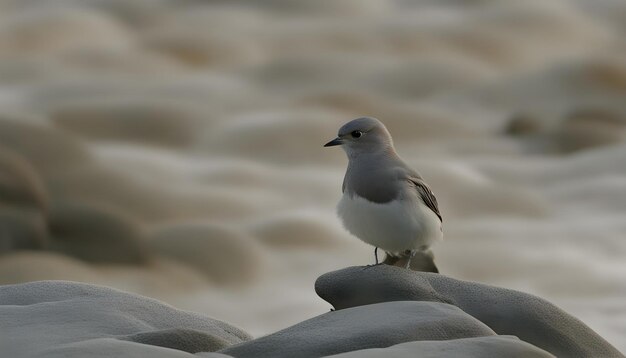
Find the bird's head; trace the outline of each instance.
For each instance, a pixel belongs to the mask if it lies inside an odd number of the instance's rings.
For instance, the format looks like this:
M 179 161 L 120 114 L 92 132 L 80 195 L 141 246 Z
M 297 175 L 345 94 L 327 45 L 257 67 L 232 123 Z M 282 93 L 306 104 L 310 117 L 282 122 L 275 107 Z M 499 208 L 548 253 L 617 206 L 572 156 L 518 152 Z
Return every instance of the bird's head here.
M 393 142 L 390 134 L 382 122 L 375 118 L 369 117 L 361 117 L 348 122 L 339 129 L 337 138 L 330 141 L 323 146 L 326 147 L 341 145 L 350 158 L 351 157 L 364 153 L 369 153 L 385 151 L 393 148 Z

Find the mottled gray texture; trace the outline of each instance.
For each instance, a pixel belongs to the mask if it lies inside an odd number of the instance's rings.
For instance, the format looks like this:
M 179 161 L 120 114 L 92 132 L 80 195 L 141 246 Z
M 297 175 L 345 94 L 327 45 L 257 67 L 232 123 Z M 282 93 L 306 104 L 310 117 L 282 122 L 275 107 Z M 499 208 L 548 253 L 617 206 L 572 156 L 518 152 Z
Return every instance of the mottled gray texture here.
M 104 287 L 65 281 L 40 281 L 23 284 L 0 286 L 0 352 L 3 357 L 176 357 L 194 357 L 189 352 L 201 350 L 215 350 L 250 339 L 246 333 L 226 323 L 194 313 L 180 310 L 152 299 Z
M 416 272 L 386 265 L 369 267 L 352 267 L 328 273 L 319 277 L 315 285 L 317 294 L 339 310 L 364 305 L 369 305 L 380 302 L 412 300 L 442 302 L 454 305 L 486 324 L 498 334 L 514 335 L 557 356 L 572 357 L 624 357 L 621 353 L 582 322 L 550 303 L 538 297 L 517 291 L 453 279 L 439 274 Z
M 530 344 L 522 341 L 515 337 L 511 336 L 487 336 L 441 341 L 417 341 L 404 343 L 385 348 L 380 348 L 361 350 L 344 353 L 326 357 L 339 358 L 413 358 L 417 357 L 422 358 L 482 358 L 495 357 L 518 358 L 545 358 L 554 357 L 553 355 Z
M 133 342 L 175 349 L 191 353 L 204 352 L 210 352 L 227 347 L 231 344 L 225 339 L 214 335 L 208 332 L 193 329 L 179 328 L 168 329 L 146 332 L 142 332 L 128 335 L 124 337 L 118 337 L 118 339 L 127 340 Z
M 268 357 L 278 358 L 283 357 L 317 357 L 362 349 L 386 347 L 400 343 L 419 340 L 441 340 L 494 335 L 493 331 L 482 323 L 468 315 L 456 307 L 446 304 L 430 302 L 408 302 L 389 302 L 357 307 L 326 313 L 267 336 L 224 349 L 220 352 L 240 358 L 249 357 L 259 358 Z

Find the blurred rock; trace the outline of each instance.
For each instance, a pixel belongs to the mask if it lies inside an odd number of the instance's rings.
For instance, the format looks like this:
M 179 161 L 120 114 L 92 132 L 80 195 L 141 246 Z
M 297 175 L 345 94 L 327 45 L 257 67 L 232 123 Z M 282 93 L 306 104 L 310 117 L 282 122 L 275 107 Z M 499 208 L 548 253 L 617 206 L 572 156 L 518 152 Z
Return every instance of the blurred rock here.
M 250 357 L 260 358 L 265 357 L 317 357 L 362 349 L 387 347 L 399 343 L 423 340 L 446 340 L 460 338 L 488 336 L 494 335 L 493 331 L 483 324 L 452 305 L 433 302 L 387 302 L 364 306 L 349 308 L 324 314 L 269 335 L 221 350 L 220 352 L 239 358 Z
M 586 149 L 614 144 L 622 142 L 626 139 L 626 116 L 620 115 L 609 110 L 597 108 L 581 108 L 566 115 L 564 119 L 556 129 L 554 134 L 557 145 L 561 152 L 570 153 Z
M 360 350 L 329 356 L 326 358 L 377 358 L 382 357 L 405 358 L 412 358 L 416 357 L 425 358 L 474 358 L 497 357 L 522 358 L 529 358 L 533 357 L 542 358 L 554 357 L 554 356 L 528 343 L 524 342 L 513 336 L 488 336 L 484 337 L 465 338 L 441 341 L 417 341 L 398 344 L 391 347 Z
M 611 56 L 603 57 L 587 64 L 584 68 L 582 82 L 591 82 L 586 85 L 596 85 L 617 93 L 624 93 L 626 90 L 626 62 L 622 53 L 612 57 Z
M 491 74 L 487 68 L 482 68 L 472 63 L 468 63 L 453 57 L 439 59 L 412 61 L 371 75 L 367 81 L 370 87 L 379 93 L 392 98 L 407 98 L 413 100 L 439 94 L 445 92 L 458 90 L 473 84 L 479 83 L 489 78 Z
M 153 299 L 127 293 L 104 287 L 63 281 L 43 281 L 16 285 L 0 286 L 0 328 L 3 333 L 0 337 L 0 344 L 3 348 L 3 354 L 13 357 L 95 357 L 126 356 L 187 357 L 182 352 L 195 352 L 199 349 L 215 349 L 249 340 L 250 336 L 239 329 L 221 321 L 195 313 L 178 310 Z M 159 336 L 161 346 L 167 346 L 179 352 L 150 345 Z M 200 343 L 198 337 L 210 338 Z
M 54 204 L 50 209 L 49 228 L 51 239 L 51 249 L 91 262 L 136 264 L 145 262 L 147 254 L 144 238 L 139 226 L 133 219 L 122 214 L 103 207 L 73 202 L 60 202 Z
M 582 322 L 541 298 L 525 293 L 471 282 L 461 281 L 438 274 L 416 272 L 387 265 L 381 265 L 370 267 L 352 267 L 328 273 L 318 278 L 315 285 L 317 294 L 339 310 L 381 302 L 414 300 L 449 303 L 458 307 L 491 328 L 498 334 L 516 336 L 525 341 L 558 356 L 573 357 L 623 357 L 616 349 Z
M 148 26 L 141 32 L 140 40 L 143 46 L 152 52 L 162 54 L 190 68 L 234 68 L 266 61 L 269 55 L 269 49 L 262 34 L 266 32 L 266 22 L 269 18 L 262 12 L 243 7 L 215 6 L 207 6 L 176 7 L 176 16 L 171 16 L 173 9 L 162 20 L 160 26 Z M 224 28 L 230 28 L 230 31 L 223 31 Z
M 291 213 L 267 218 L 253 225 L 250 229 L 254 236 L 258 237 L 262 243 L 276 249 L 309 249 L 330 248 L 334 246 L 338 243 L 337 239 L 338 233 L 330 229 L 325 219 L 321 217 L 316 217 L 312 215 L 304 215 Z
M 96 271 L 86 263 L 77 259 L 61 254 L 48 251 L 16 251 L 0 256 L 0 285 L 12 284 L 44 280 L 67 280 L 83 282 L 98 282 L 98 275 Z
M 242 63 L 259 62 L 264 56 L 264 50 L 256 44 L 248 41 L 244 38 L 233 37 L 229 38 L 221 34 L 190 29 L 169 29 L 165 31 L 151 33 L 142 40 L 146 46 L 152 50 L 165 54 L 185 65 L 192 67 L 227 67 Z
M 444 191 L 434 191 L 438 194 L 444 218 L 448 216 L 467 218 L 471 217 L 498 216 L 512 215 L 521 217 L 538 218 L 545 217 L 549 210 L 544 198 L 540 194 L 522 187 L 510 186 L 494 182 L 478 184 L 465 182 L 456 187 L 451 187 Z
M 41 213 L 34 211 L 0 206 L 0 254 L 15 250 L 28 249 L 45 249 L 49 244 L 46 229 L 47 227 L 45 218 Z
M 517 137 L 524 137 L 530 135 L 538 134 L 544 130 L 544 125 L 539 117 L 533 115 L 529 113 L 517 113 L 512 116 L 508 121 L 504 130 L 505 134 Z
M 178 105 L 174 102 L 169 103 L 162 101 L 154 102 L 138 100 L 114 101 L 97 101 L 93 100 L 57 108 L 52 114 L 52 120 L 62 128 L 89 138 L 98 139 L 180 147 L 190 146 L 193 142 L 199 129 L 207 124 L 202 121 L 208 121 L 206 114 L 196 113 L 188 106 Z
M 43 124 L 41 120 L 19 116 L 0 114 L 0 145 L 9 149 L 21 156 L 31 164 L 34 169 L 45 177 L 53 173 L 57 173 L 90 161 L 90 154 L 82 142 L 73 136 L 62 131 Z
M 112 18 L 101 12 L 77 8 L 40 8 L 34 8 L 22 11 L 11 17 L 9 21 L 4 21 L 0 37 L 0 53 L 16 55 L 43 56 L 57 55 L 92 47 L 119 49 L 128 48 L 132 42 L 130 34 Z
M 328 162 L 328 151 L 319 150 L 329 137 L 336 136 L 337 126 L 342 116 L 334 111 L 314 110 L 294 112 L 274 112 L 252 113 L 231 119 L 215 130 L 211 135 L 208 148 L 214 152 L 247 157 L 279 164 L 307 164 Z
M 155 231 L 148 240 L 148 245 L 154 253 L 174 259 L 194 268 L 208 277 L 213 281 L 222 284 L 240 285 L 250 282 L 258 276 L 264 265 L 262 251 L 258 244 L 252 238 L 220 225 L 206 224 L 177 224 L 161 228 Z
M 38 174 L 25 159 L 10 150 L 3 148 L 0 143 L 0 253 L 21 249 L 42 249 L 47 245 L 46 220 L 48 205 L 48 196 Z
M 166 176 L 148 175 L 129 167 L 124 171 L 114 165 L 108 166 L 94 164 L 56 175 L 47 182 L 51 196 L 63 200 L 70 200 L 106 206 L 121 212 L 126 213 L 142 221 L 158 223 L 163 221 L 203 219 L 208 217 L 217 220 L 250 215 L 255 212 L 261 203 L 253 197 L 242 196 L 241 191 L 225 190 L 220 187 L 195 186 L 169 181 Z
M 247 0 L 235 1 L 241 5 L 246 5 L 256 7 L 258 6 L 263 9 L 276 11 L 280 13 L 285 12 L 288 14 L 304 14 L 308 15 L 315 14 L 340 14 L 343 16 L 357 15 L 378 14 L 382 13 L 389 9 L 393 5 L 373 0 L 362 1 L 360 0 L 348 0 L 339 2 L 331 0 L 322 0 L 313 2 L 307 1 L 273 0 L 264 1 L 263 3 Z M 217 0 L 219 2 L 232 3 L 231 1 Z
M 47 195 L 46 190 L 37 172 L 28 161 L 8 148 L 4 148 L 0 143 L 0 204 L 4 206 L 12 206 L 24 208 L 35 209 L 45 213 L 47 209 L 49 199 Z
M 380 94 L 376 95 L 362 90 L 347 93 L 346 91 L 320 91 L 321 93 L 304 96 L 301 102 L 306 105 L 316 105 L 346 112 L 345 118 L 357 118 L 365 115 L 375 117 L 383 121 L 392 134 L 394 141 L 427 142 L 433 142 L 448 138 L 473 138 L 484 134 L 479 129 L 459 121 L 454 118 L 424 104 L 418 105 L 400 100 L 388 98 Z

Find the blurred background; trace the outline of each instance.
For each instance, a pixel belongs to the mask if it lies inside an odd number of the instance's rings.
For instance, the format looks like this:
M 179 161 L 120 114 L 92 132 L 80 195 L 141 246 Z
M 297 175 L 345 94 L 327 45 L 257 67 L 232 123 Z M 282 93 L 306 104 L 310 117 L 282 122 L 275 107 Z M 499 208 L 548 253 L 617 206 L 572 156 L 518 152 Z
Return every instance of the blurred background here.
M 373 264 L 373 249 L 345 232 L 335 214 L 347 158 L 340 149 L 321 148 L 346 121 L 365 114 L 385 121 L 402 156 L 424 176 L 437 194 L 444 219 L 444 240 L 434 248 L 439 269 L 446 275 L 525 291 L 545 297 L 584 321 L 619 348 L 626 351 L 626 73 L 626 2 L 618 0 L 437 1 L 319 0 L 315 1 L 71 0 L 0 0 L 0 284 L 49 279 L 73 280 L 106 285 L 149 296 L 233 323 L 256 336 L 268 333 L 329 310 L 330 306 L 315 295 L 312 282 L 322 273 L 350 265 Z

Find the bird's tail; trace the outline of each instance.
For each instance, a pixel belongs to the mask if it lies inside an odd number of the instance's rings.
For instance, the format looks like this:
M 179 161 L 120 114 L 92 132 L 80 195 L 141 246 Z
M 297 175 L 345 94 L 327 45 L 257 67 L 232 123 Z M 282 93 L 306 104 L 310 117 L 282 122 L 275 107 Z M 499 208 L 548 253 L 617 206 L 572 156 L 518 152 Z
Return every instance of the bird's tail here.
M 432 251 L 428 249 L 421 251 L 417 251 L 415 255 L 411 260 L 410 265 L 410 269 L 417 271 L 439 273 L 439 271 L 434 261 L 434 255 Z M 400 254 L 395 254 L 386 252 L 386 256 L 383 262 L 385 264 L 401 267 L 406 267 L 406 262 L 410 259 L 410 255 L 404 253 Z

